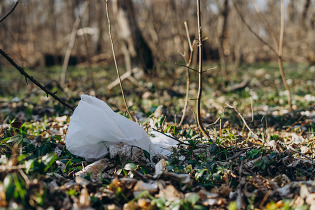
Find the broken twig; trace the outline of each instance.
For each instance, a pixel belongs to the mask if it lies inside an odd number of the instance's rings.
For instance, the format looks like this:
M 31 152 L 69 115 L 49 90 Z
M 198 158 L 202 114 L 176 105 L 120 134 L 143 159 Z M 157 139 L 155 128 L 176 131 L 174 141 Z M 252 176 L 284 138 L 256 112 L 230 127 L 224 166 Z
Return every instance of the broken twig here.
M 237 110 L 235 110 L 237 109 L 232 106 L 226 103 L 225 103 L 228 107 L 234 110 L 240 117 L 249 131 L 249 132 L 253 134 L 255 139 L 259 139 L 259 137 L 251 130 L 246 121 L 243 117 Z

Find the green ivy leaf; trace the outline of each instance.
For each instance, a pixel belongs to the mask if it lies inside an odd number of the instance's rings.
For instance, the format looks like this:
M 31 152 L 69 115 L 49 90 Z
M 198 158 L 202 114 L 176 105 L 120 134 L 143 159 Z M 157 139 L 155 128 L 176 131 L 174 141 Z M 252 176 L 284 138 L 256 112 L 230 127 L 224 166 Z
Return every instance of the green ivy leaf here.
M 43 162 L 45 166 L 44 171 L 45 172 L 52 166 L 57 159 L 57 155 L 54 153 L 49 153 L 51 154 L 46 154 L 46 155 L 42 157 L 42 164 Z

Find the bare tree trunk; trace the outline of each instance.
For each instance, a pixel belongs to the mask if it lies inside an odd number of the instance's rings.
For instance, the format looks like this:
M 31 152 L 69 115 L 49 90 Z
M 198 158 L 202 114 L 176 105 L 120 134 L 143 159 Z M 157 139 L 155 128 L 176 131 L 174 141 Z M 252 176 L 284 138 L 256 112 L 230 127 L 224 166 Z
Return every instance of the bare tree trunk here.
M 148 74 L 152 73 L 153 66 L 154 64 L 151 50 L 146 42 L 143 37 L 136 20 L 133 5 L 131 0 L 113 0 L 113 10 L 118 22 L 119 28 L 119 34 L 123 42 L 123 50 L 126 62 L 128 62 L 130 56 L 131 63 L 127 69 L 131 69 L 131 65 L 135 65 L 143 69 L 144 73 L 148 75 Z
M 55 7 L 55 0 L 50 0 L 49 3 L 49 9 L 50 25 L 52 39 L 51 44 L 51 48 L 53 56 L 54 63 L 56 64 L 58 63 L 57 58 L 57 47 L 56 49 L 57 43 L 57 31 L 56 24 Z
M 104 27 L 104 23 L 105 15 L 104 10 L 105 12 L 104 4 L 101 2 L 99 2 L 99 7 L 100 5 L 99 12 L 98 23 L 99 31 L 99 35 L 96 49 L 96 53 L 99 54 L 103 52 L 103 49 L 105 45 L 104 38 L 104 31 L 105 33 Z
M 219 50 L 220 62 L 222 74 L 224 78 L 226 81 L 228 80 L 227 75 L 228 74 L 226 58 L 224 51 L 225 39 L 226 39 L 227 31 L 228 27 L 227 27 L 229 11 L 229 2 L 228 0 L 224 0 L 223 8 L 221 9 L 218 26 L 218 32 L 219 46 Z
M 81 13 L 76 19 L 72 30 L 68 47 L 65 54 L 65 58 L 64 58 L 62 70 L 60 82 L 61 87 L 63 87 L 65 86 L 66 76 L 67 69 L 71 53 L 74 47 L 77 33 L 78 28 L 82 19 L 82 17 L 89 3 L 86 1 L 83 6 Z
M 290 23 L 294 23 L 295 22 L 296 14 L 297 10 L 296 12 L 296 1 L 294 0 L 290 0 L 290 1 L 287 7 L 288 16 L 288 20 Z
M 174 0 L 170 0 L 169 3 L 171 8 L 172 18 L 171 23 L 172 27 L 172 31 L 174 42 L 174 46 L 177 50 L 181 52 L 183 51 L 182 48 L 181 32 L 180 28 L 181 24 L 179 20 L 178 13 L 176 5 L 176 1 Z
M 310 8 L 311 0 L 305 0 L 304 6 L 301 19 L 301 24 L 304 28 L 306 25 L 306 20 L 309 9 Z

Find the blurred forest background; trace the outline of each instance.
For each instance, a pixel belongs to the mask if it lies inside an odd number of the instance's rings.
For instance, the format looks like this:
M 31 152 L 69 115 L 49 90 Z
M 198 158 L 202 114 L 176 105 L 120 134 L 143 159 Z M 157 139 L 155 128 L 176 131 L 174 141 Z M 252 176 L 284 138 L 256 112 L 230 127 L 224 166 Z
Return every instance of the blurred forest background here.
M 78 16 L 82 15 L 82 19 L 79 24 L 73 49 L 71 55 L 70 64 L 86 64 L 105 65 L 112 62 L 112 55 L 109 38 L 104 1 L 90 0 L 85 11 L 82 11 L 85 1 L 81 0 L 66 1 L 56 0 L 23 0 L 10 17 L 0 25 L 0 35 L 1 39 L 0 48 L 4 49 L 23 66 L 33 68 L 41 66 L 61 65 L 69 43 L 74 24 Z M 267 42 L 273 45 L 272 40 L 264 24 L 259 17 L 251 1 L 247 0 L 238 1 L 222 0 L 204 0 L 201 2 L 202 8 L 202 23 L 204 38 L 204 59 L 208 61 L 218 61 L 223 57 L 228 65 L 225 73 L 237 73 L 238 65 L 243 62 L 250 63 L 265 61 L 271 61 L 276 59 L 267 46 L 262 43 L 251 34 L 242 22 L 233 5 L 237 7 L 250 27 Z M 187 0 L 136 0 L 123 4 L 134 7 L 125 9 L 131 13 L 146 42 L 151 50 L 155 65 L 166 62 L 174 62 L 183 60 L 181 53 L 188 54 L 189 48 L 184 23 L 187 21 L 191 39 L 197 37 L 196 10 L 196 2 Z M 287 62 L 302 62 L 315 63 L 315 39 L 314 35 L 315 25 L 315 2 L 311 0 L 285 0 L 285 25 L 284 52 L 283 58 Z M 265 1 L 258 1 L 258 5 L 272 28 L 278 36 L 280 28 L 280 1 L 267 0 Z M 118 58 L 122 55 L 122 51 L 118 49 L 121 44 L 119 37 L 122 32 L 119 28 L 117 22 L 118 14 L 113 14 L 113 7 L 109 7 L 112 23 L 112 32 Z M 3 14 L 11 8 L 14 1 L 6 0 L 0 2 L 0 13 Z
M 48 87 L 55 88 L 65 99 L 76 98 L 83 93 L 114 99 L 108 92 L 119 84 L 114 70 L 114 63 L 109 36 L 105 5 L 105 1 L 91 0 L 87 1 L 79 0 L 66 1 L 56 0 L 22 0 L 16 9 L 0 26 L 1 48 L 13 58 L 17 63 L 30 71 L 41 82 Z M 198 65 L 196 1 L 184 0 L 111 0 L 109 4 L 109 15 L 111 22 L 113 41 L 119 66 L 123 77 L 128 79 L 127 95 L 136 92 L 143 99 L 159 99 L 148 104 L 170 104 L 169 100 L 175 96 L 180 98 L 180 106 L 184 106 L 184 98 L 186 91 L 186 76 L 185 67 L 191 53 L 192 58 L 190 67 L 196 69 Z M 204 75 L 206 82 L 205 91 L 215 98 L 225 93 L 246 88 L 251 80 L 251 87 L 246 94 L 256 99 L 252 88 L 257 88 L 259 98 L 263 100 L 261 104 L 272 101 L 279 105 L 287 104 L 287 98 L 280 99 L 276 96 L 283 96 L 284 87 L 276 64 L 277 58 L 274 38 L 279 40 L 281 18 L 280 14 L 281 2 L 272 0 L 260 1 L 201 0 L 201 7 L 203 38 L 203 57 L 205 68 L 217 67 Z M 303 97 L 308 94 L 312 94 L 315 86 L 312 67 L 315 61 L 315 0 L 284 0 L 284 35 L 282 59 L 285 64 L 289 85 L 293 86 L 293 94 L 299 94 Z M 0 71 L 5 75 L 1 80 L 1 94 L 13 96 L 20 95 L 25 89 L 24 78 L 7 72 L 8 62 L 0 58 Z M 5 14 L 15 4 L 13 0 L 0 1 L 0 13 Z M 197 74 L 191 73 L 190 97 L 196 93 L 196 84 Z M 70 95 L 67 90 L 75 91 L 77 87 L 82 89 Z M 193 46 L 193 52 L 191 52 L 187 33 Z M 235 105 L 239 95 L 231 99 Z M 202 102 L 211 107 L 209 101 L 206 99 Z M 119 96 L 119 89 L 115 88 L 116 96 Z M 258 66 L 263 63 L 271 66 Z M 295 97 L 293 103 L 300 99 Z M 182 108 L 176 107 L 178 113 Z M 183 23 L 187 22 L 187 30 Z M 258 40 L 257 35 L 264 41 Z M 79 79 L 73 75 L 80 75 Z M 67 71 L 68 66 L 73 66 Z

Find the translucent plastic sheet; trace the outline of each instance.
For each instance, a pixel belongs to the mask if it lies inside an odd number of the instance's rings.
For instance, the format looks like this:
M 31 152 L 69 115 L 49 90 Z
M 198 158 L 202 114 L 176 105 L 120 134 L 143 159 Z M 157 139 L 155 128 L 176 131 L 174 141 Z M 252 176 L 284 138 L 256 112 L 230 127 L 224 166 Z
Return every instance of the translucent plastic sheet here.
M 99 159 L 105 156 L 109 153 L 109 145 L 121 145 L 121 143 L 126 145 L 135 146 L 147 151 L 151 157 L 160 154 L 164 156 L 170 154 L 171 146 L 176 146 L 177 142 L 170 138 L 156 132 L 154 133 L 155 137 L 151 139 L 143 129 L 136 123 L 115 112 L 103 101 L 94 97 L 82 94 L 81 99 L 70 120 L 66 138 L 66 148 L 73 154 L 88 159 Z

